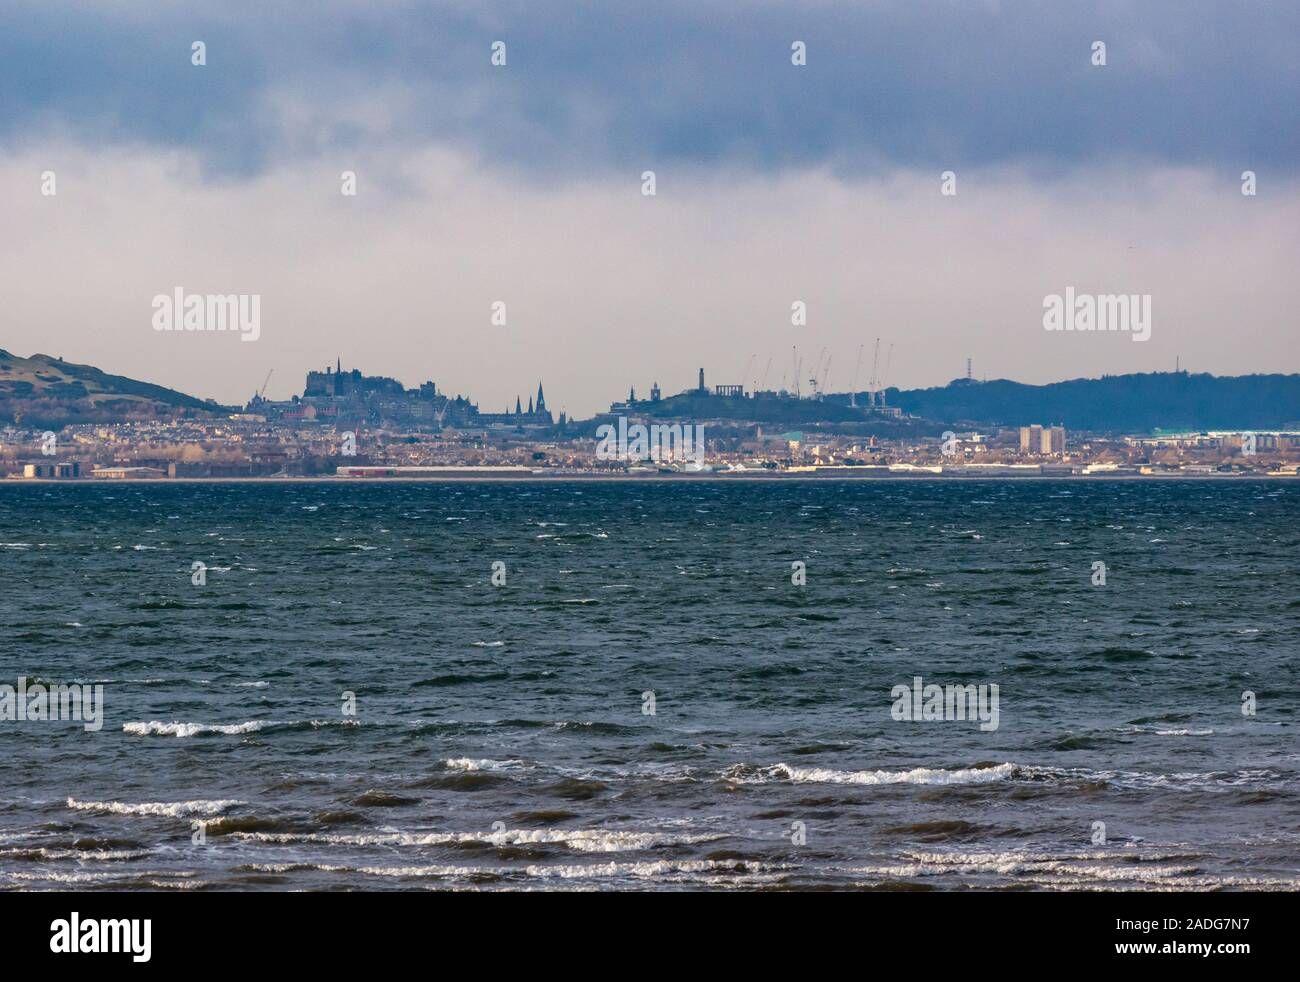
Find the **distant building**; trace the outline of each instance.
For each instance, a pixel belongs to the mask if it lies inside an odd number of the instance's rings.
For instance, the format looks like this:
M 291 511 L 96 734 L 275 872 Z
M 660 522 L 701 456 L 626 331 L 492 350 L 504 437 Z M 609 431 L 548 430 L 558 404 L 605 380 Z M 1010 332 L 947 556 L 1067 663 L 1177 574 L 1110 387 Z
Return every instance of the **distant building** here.
M 1045 427 L 1038 424 L 1020 427 L 1020 449 L 1021 453 L 1047 455 L 1063 454 L 1065 450 L 1065 428 L 1060 426 Z
M 484 414 L 489 418 L 481 420 L 476 406 L 463 397 L 449 398 L 431 381 L 425 381 L 416 389 L 407 389 L 397 380 L 381 376 L 366 376 L 358 368 L 344 373 L 339 358 L 335 366 L 307 373 L 303 394 L 286 401 L 270 401 L 257 394 L 247 403 L 246 411 L 274 421 L 334 424 L 338 428 L 367 426 L 382 429 L 437 431 L 446 426 L 494 425 L 504 417 L 525 416 L 517 402 L 515 414 Z M 532 425 L 554 425 L 545 409 L 544 399 L 539 385 L 538 405 L 530 409 L 528 423 Z
M 517 427 L 553 427 L 555 423 L 552 413 L 547 409 L 542 385 L 540 381 L 535 402 L 531 397 L 526 411 L 522 409 L 521 400 L 517 395 L 514 413 L 508 410 L 498 414 L 475 412 L 473 422 L 479 425 Z
M 91 475 L 96 478 L 121 479 L 160 478 L 167 476 L 161 469 L 144 466 L 115 466 L 95 468 Z
M 1029 426 L 1024 426 L 1020 428 L 1019 444 L 1021 453 L 1037 453 L 1041 444 L 1042 426 L 1037 424 Z
M 625 414 L 637 411 L 639 402 L 644 407 L 646 400 L 637 400 L 635 387 L 631 387 L 626 401 L 611 403 L 609 413 L 614 415 Z M 656 380 L 650 388 L 650 403 L 657 403 L 661 401 L 662 393 L 659 384 Z
M 27 463 L 23 465 L 22 477 L 26 479 L 72 479 L 81 477 L 81 466 L 79 462 L 43 462 L 41 463 Z
M 343 398 L 353 396 L 363 396 L 369 393 L 402 396 L 407 392 L 401 383 L 391 378 L 375 376 L 364 376 L 357 368 L 347 373 L 341 371 L 341 358 L 332 372 L 328 365 L 323 372 L 310 371 L 307 375 L 304 397 Z
M 261 476 L 272 473 L 281 468 L 248 460 L 220 461 L 172 462 L 168 464 L 166 475 L 170 478 L 231 478 Z
M 336 476 L 355 478 L 422 478 L 447 476 L 506 475 L 527 475 L 533 472 L 532 468 L 521 465 L 426 465 L 422 466 L 356 465 L 336 467 Z

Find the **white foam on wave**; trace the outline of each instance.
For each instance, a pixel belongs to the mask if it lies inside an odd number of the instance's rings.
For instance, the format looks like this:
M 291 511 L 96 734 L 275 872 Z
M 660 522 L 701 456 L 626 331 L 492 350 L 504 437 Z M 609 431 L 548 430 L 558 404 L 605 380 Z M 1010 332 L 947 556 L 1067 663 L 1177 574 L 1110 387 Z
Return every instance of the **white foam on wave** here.
M 256 720 L 233 724 L 206 724 L 202 723 L 149 721 L 145 722 L 130 722 L 123 724 L 123 732 L 135 735 L 161 735 L 182 738 L 205 734 L 239 735 L 270 728 L 298 728 L 309 727 L 316 729 L 338 726 L 349 727 L 362 725 L 358 719 L 337 720 L 308 720 L 294 721 Z
M 92 810 L 124 815 L 140 815 L 178 817 L 194 814 L 219 814 L 232 807 L 246 804 L 246 802 L 232 799 L 199 799 L 175 802 L 155 802 L 137 803 L 82 801 L 69 797 L 66 806 L 75 810 Z
M 1141 853 L 1087 852 L 1057 854 L 1009 851 L 968 853 L 919 852 L 903 853 L 902 858 L 918 865 L 890 870 L 894 875 L 911 876 L 944 875 L 950 874 L 1008 876 L 1045 885 L 1096 882 L 1111 884 L 1127 883 L 1157 885 L 1193 876 L 1201 872 L 1200 866 L 1186 861 L 1196 859 L 1197 855 L 1176 853 L 1145 855 Z M 874 872 L 869 868 L 857 868 L 854 872 Z
M 847 771 L 824 768 L 799 768 L 780 763 L 746 774 L 743 766 L 725 771 L 723 776 L 738 783 L 767 783 L 774 780 L 787 780 L 797 783 L 819 783 L 877 785 L 902 784 L 929 785 L 964 785 L 989 783 L 1009 779 L 1020 770 L 1019 765 L 1009 762 L 990 767 L 949 769 L 929 768 L 915 768 L 904 771 L 867 770 L 859 771 Z
M 1021 772 L 1028 778 L 1072 782 L 1104 782 L 1120 787 L 1139 789 L 1170 788 L 1205 790 L 1248 787 L 1253 785 L 1272 786 L 1285 778 L 1280 772 L 1267 768 L 1243 769 L 1231 772 L 1186 772 L 1162 773 L 1131 771 L 1093 770 L 1085 768 L 1071 768 L 1025 767 Z
M 623 863 L 616 862 L 584 865 L 532 865 L 525 867 L 525 872 L 532 877 L 573 879 L 578 878 L 603 878 L 625 876 L 640 878 L 671 876 L 675 874 L 698 874 L 723 870 L 749 872 L 753 870 L 756 864 L 731 860 L 682 860 Z
M 121 878 L 122 874 L 117 872 L 89 872 L 71 873 L 47 872 L 22 872 L 14 870 L 3 873 L 4 877 L 17 881 L 26 882 L 44 882 L 67 885 L 110 881 Z
M 118 850 L 110 849 L 88 850 L 41 847 L 32 849 L 13 849 L 0 851 L 0 859 L 13 855 L 33 853 L 48 861 L 71 860 L 79 863 L 89 861 L 127 861 L 141 859 L 150 855 L 153 850 Z
M 1128 726 L 1115 728 L 1120 732 L 1138 734 L 1162 736 L 1203 736 L 1214 735 L 1215 730 L 1211 728 L 1180 728 L 1158 729 L 1146 726 Z
M 441 878 L 446 877 L 465 878 L 487 874 L 507 872 L 486 867 L 452 866 L 448 865 L 427 865 L 423 866 L 379 867 L 361 867 L 357 868 L 333 866 L 316 867 L 328 872 L 358 873 L 375 876 L 398 877 L 428 877 Z
M 186 891 L 200 889 L 207 885 L 204 881 L 193 879 L 176 879 L 172 877 L 195 877 L 193 872 L 174 872 L 162 870 L 133 870 L 129 873 L 116 871 L 71 873 L 0 871 L 0 878 L 38 884 L 76 885 L 86 883 L 118 884 L 127 883 L 130 890 L 177 890 Z
M 523 867 L 468 866 L 435 864 L 391 866 L 350 866 L 331 864 L 259 863 L 247 866 L 249 870 L 273 873 L 287 873 L 306 868 L 327 872 L 399 878 L 465 879 L 487 875 L 510 877 L 523 873 L 526 877 L 542 879 L 603 879 L 615 877 L 698 880 L 702 882 L 732 882 L 739 876 L 750 881 L 773 878 L 771 874 L 760 876 L 759 870 L 784 868 L 761 863 L 711 860 L 665 860 L 661 861 L 542 865 L 534 864 Z M 707 874 L 728 873 L 725 878 L 714 879 Z
M 145 722 L 128 722 L 123 725 L 123 732 L 136 735 L 166 735 L 181 738 L 194 736 L 202 733 L 239 734 L 257 731 L 268 725 L 268 721 L 249 721 L 237 724 L 207 724 L 174 722 L 166 723 L 157 720 Z
M 500 846 L 538 844 L 561 845 L 578 852 L 606 852 L 637 851 L 660 846 L 705 842 L 726 837 L 718 834 L 676 835 L 653 832 L 606 830 L 518 829 L 493 832 L 489 830 L 464 832 L 430 833 L 391 832 L 350 834 L 344 833 L 287 833 L 241 832 L 234 835 L 251 840 L 278 843 L 320 842 L 334 845 L 369 846 L 431 846 L 475 843 Z
M 484 771 L 490 772 L 519 770 L 525 766 L 523 761 L 515 759 L 502 760 L 465 758 L 449 758 L 443 763 L 447 769 L 473 772 Z

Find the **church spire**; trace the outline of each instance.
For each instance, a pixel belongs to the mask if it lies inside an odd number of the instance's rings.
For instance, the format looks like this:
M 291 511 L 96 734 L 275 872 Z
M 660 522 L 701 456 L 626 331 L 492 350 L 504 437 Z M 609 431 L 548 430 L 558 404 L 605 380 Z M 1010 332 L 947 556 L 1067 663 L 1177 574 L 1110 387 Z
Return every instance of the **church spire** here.
M 536 410 L 539 414 L 545 412 L 545 401 L 543 391 L 542 383 L 539 381 L 536 404 Z

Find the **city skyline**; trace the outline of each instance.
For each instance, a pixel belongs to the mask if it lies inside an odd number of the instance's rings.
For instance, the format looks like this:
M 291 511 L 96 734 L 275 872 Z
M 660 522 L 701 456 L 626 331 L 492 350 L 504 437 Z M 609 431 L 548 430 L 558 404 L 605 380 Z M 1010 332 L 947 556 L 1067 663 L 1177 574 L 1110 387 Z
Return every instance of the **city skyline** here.
M 881 373 L 879 385 L 874 389 L 870 384 L 871 356 L 867 355 L 861 369 L 849 369 L 850 381 L 845 382 L 839 372 L 829 380 L 823 390 L 810 389 L 808 373 L 817 370 L 806 363 L 810 352 L 800 354 L 800 363 L 806 370 L 800 376 L 801 398 L 815 398 L 818 394 L 845 397 L 851 393 L 862 395 L 871 391 L 939 389 L 964 377 L 977 382 L 1009 381 L 1024 385 L 1048 385 L 1069 381 L 1094 381 L 1118 375 L 1146 375 L 1150 373 L 1176 375 L 1208 375 L 1220 378 L 1257 376 L 1296 375 L 1296 372 L 1286 372 L 1263 368 L 1237 373 L 1221 373 L 1209 368 L 1190 367 L 1182 362 L 1182 356 L 1176 355 L 1173 367 L 1158 367 L 1129 372 L 1103 372 L 1098 375 L 1064 375 L 1031 382 L 1023 379 L 976 371 L 974 359 L 965 357 L 948 372 L 942 367 L 937 368 L 935 376 L 918 380 L 918 384 L 913 386 L 898 385 Z M 755 355 L 748 360 L 750 371 L 743 382 L 739 372 L 734 376 L 706 366 L 687 368 L 680 363 L 667 369 L 673 381 L 664 382 L 658 377 L 642 377 L 606 378 L 602 383 L 608 390 L 607 397 L 590 415 L 600 415 L 613 403 L 619 402 L 620 385 L 632 395 L 639 389 L 648 395 L 652 389 L 660 389 L 668 394 L 688 393 L 698 388 L 698 372 L 706 372 L 710 391 L 717 385 L 740 389 L 747 395 L 756 391 L 788 391 L 794 396 L 797 387 L 789 383 L 793 373 L 788 364 L 777 376 L 776 359 L 759 374 L 760 359 Z M 248 405 L 248 392 L 226 403 L 203 390 L 187 391 L 164 377 L 137 377 L 121 372 L 111 371 L 103 365 L 84 362 L 79 358 L 53 351 L 33 351 L 28 355 L 17 355 L 21 358 L 37 358 L 41 356 L 98 369 L 110 375 L 128 377 L 147 384 L 163 386 L 183 394 L 222 406 L 234 408 Z M 291 380 L 323 373 L 313 366 L 321 359 L 304 358 L 302 363 L 282 373 L 277 365 L 270 365 L 261 376 L 268 392 L 264 397 L 275 401 L 283 401 L 304 393 L 305 386 Z M 398 372 L 391 376 L 381 372 L 370 372 L 359 364 L 350 364 L 346 371 L 361 371 L 365 377 L 388 378 L 414 391 L 430 381 L 437 383 L 439 394 L 450 394 L 452 398 L 462 398 L 481 407 L 483 412 L 494 412 L 494 404 L 454 381 L 444 382 L 438 378 L 415 378 L 414 374 Z M 512 402 L 520 403 L 533 385 L 543 388 L 550 383 L 538 375 L 532 382 L 524 381 L 515 387 L 515 382 L 493 381 L 494 387 L 512 392 L 500 404 L 507 415 Z M 819 367 L 826 371 L 828 351 L 820 352 Z M 556 407 L 554 412 L 564 412 L 572 419 L 584 419 L 590 416 L 580 416 Z M 260 394 L 264 385 L 255 383 L 251 387 L 252 395 Z M 344 356 L 335 354 L 335 364 L 342 368 Z M 679 374 L 685 380 L 678 389 L 676 378 Z M 857 376 L 857 386 L 852 384 L 853 375 Z M 836 352 L 828 352 L 832 359 Z
M 789 386 L 790 367 L 776 378 L 769 361 L 760 377 L 754 355 L 747 363 L 749 382 L 721 382 L 698 366 L 693 383 L 678 390 L 675 384 L 661 385 L 657 377 L 637 393 L 637 382 L 629 382 L 627 398 L 617 395 L 587 418 L 545 406 L 545 381 L 538 377 L 536 398 L 530 393 L 525 411 L 522 394 L 516 390 L 513 411 L 508 400 L 499 413 L 472 394 L 429 377 L 408 386 L 403 378 L 378 375 L 351 364 L 344 372 L 341 354 L 323 369 L 307 368 L 303 385 L 286 382 L 280 388 L 289 390 L 284 397 L 268 392 L 277 368 L 270 368 L 250 397 L 228 405 L 205 395 L 178 390 L 160 380 L 113 375 L 94 365 L 80 364 L 75 360 L 38 351 L 24 359 L 0 348 L 0 371 L 7 377 L 0 381 L 0 391 L 9 401 L 26 399 L 21 390 L 23 373 L 32 378 L 42 377 L 41 365 L 69 375 L 64 381 L 98 377 L 109 385 L 126 386 L 122 391 L 165 390 L 181 405 L 221 412 L 265 412 L 297 419 L 311 399 L 364 391 L 405 404 L 391 422 L 456 427 L 469 424 L 471 418 L 495 425 L 516 424 L 544 427 L 589 421 L 618 412 L 640 412 L 654 405 L 671 415 L 708 415 L 708 408 L 690 403 L 689 396 L 738 397 L 745 401 L 778 397 L 808 406 L 823 405 L 834 410 L 823 419 L 843 419 L 866 412 L 868 418 L 951 419 L 940 407 L 959 385 L 989 386 L 989 406 L 1001 405 L 1002 416 L 1008 412 L 1008 400 L 1021 403 L 1032 394 L 1058 390 L 1057 398 L 1077 403 L 1118 397 L 1128 401 L 1144 388 L 1140 401 L 1157 425 L 1179 419 L 1198 398 L 1210 398 L 1225 414 L 1212 423 L 1196 423 L 1195 428 L 1230 429 L 1244 425 L 1277 425 L 1277 419 L 1287 419 L 1286 428 L 1295 428 L 1300 417 L 1291 407 L 1294 398 L 1284 386 L 1296 373 L 1260 372 L 1242 376 L 1215 375 L 1211 372 L 1193 372 L 1176 362 L 1174 371 L 1064 378 L 1037 385 L 1008 378 L 980 377 L 967 357 L 965 374 L 908 390 L 889 383 L 892 345 L 881 363 L 879 344 L 871 356 L 863 345 L 853 372 L 852 389 L 826 381 L 831 359 L 823 349 L 811 367 L 796 349 L 801 385 Z M 1152 388 L 1144 381 L 1137 390 L 1066 394 L 1073 386 L 1147 380 L 1165 377 L 1265 385 L 1270 388 L 1223 390 L 1216 395 L 1202 387 L 1197 395 L 1186 389 Z M 1086 430 L 1143 432 L 1152 424 L 1110 422 L 1082 425 Z M 57 385 L 41 397 L 62 400 L 71 412 L 78 395 Z M 1246 420 L 1261 415 L 1251 398 L 1263 398 L 1276 410 L 1268 424 Z M 331 414 L 319 419 L 311 412 L 302 419 L 338 424 Z M 739 404 L 722 415 L 745 419 Z M 905 412 L 893 402 L 895 398 L 910 404 Z M 12 364 L 25 365 L 14 377 Z M 44 386 L 57 379 L 44 377 Z

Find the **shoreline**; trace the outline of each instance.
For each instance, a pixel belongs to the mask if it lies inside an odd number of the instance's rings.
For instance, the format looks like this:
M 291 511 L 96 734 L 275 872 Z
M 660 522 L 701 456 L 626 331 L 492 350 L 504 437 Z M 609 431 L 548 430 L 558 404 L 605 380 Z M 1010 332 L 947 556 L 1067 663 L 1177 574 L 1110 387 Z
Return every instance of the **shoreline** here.
M 1126 474 L 1035 475 L 928 473 L 876 475 L 850 474 L 791 474 L 727 473 L 633 475 L 575 474 L 487 474 L 479 472 L 470 474 L 447 473 L 435 475 L 367 477 L 333 475 L 269 477 L 99 478 L 17 478 L 0 481 L 0 486 L 42 485 L 85 486 L 221 484 L 348 484 L 357 485 L 468 482 L 581 482 L 638 483 L 700 481 L 714 482 L 855 481 L 879 482 L 920 481 L 955 482 L 984 481 L 1010 482 L 1145 481 L 1283 481 L 1300 479 L 1300 474 L 1172 474 L 1150 475 Z

